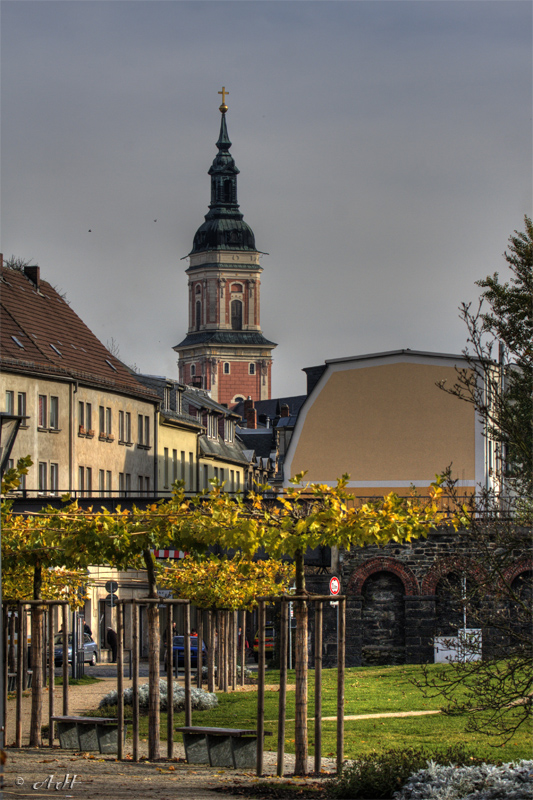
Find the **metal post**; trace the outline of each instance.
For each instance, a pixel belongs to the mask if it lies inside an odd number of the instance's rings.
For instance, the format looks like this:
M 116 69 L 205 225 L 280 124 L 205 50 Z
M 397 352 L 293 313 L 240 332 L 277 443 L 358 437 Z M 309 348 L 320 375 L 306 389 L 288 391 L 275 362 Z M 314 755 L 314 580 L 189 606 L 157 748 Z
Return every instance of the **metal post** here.
M 18 626 L 17 649 L 17 675 L 16 682 L 17 686 L 16 701 L 16 734 L 15 739 L 17 748 L 22 747 L 22 694 L 24 686 L 23 683 L 23 661 L 25 653 L 23 645 L 23 635 L 24 631 L 23 618 L 25 614 L 25 607 L 20 601 L 17 605 L 18 613 Z
M 133 759 L 136 763 L 139 759 L 139 607 L 137 601 L 133 599 L 132 604 L 132 650 L 133 664 L 132 687 L 132 710 L 133 720 L 132 724 L 133 746 Z
M 29 678 L 28 674 L 29 656 L 31 657 L 31 650 L 28 649 L 27 643 L 28 639 L 27 632 L 27 611 L 24 605 L 22 607 L 22 624 L 21 631 L 22 631 L 20 644 L 23 654 L 22 668 L 23 682 L 23 690 L 28 689 Z
M 184 651 L 185 683 L 185 726 L 191 726 L 192 718 L 191 687 L 191 669 L 190 646 L 190 605 L 188 604 L 184 608 L 185 614 Z
M 173 606 L 169 604 L 167 607 L 167 614 L 166 651 L 167 661 L 166 659 L 167 681 L 167 756 L 170 760 L 173 756 L 173 737 L 174 733 L 173 728 L 173 715 L 174 711 L 173 696 L 173 633 L 172 629 L 173 613 Z
M 213 610 L 209 610 L 207 616 L 207 645 L 208 649 L 207 658 L 208 673 L 207 688 L 208 692 L 214 692 L 215 688 L 215 637 L 215 622 Z
M 198 635 L 197 639 L 198 643 L 197 648 L 197 687 L 202 689 L 203 677 L 203 610 L 197 607 L 197 631 Z
M 241 668 L 240 685 L 243 686 L 245 685 L 246 654 L 246 610 L 244 609 L 242 610 L 241 625 L 241 641 L 240 645 L 241 655 Z
M 77 649 L 77 612 L 75 609 L 72 613 L 72 661 L 71 674 L 72 678 L 78 678 L 77 671 L 78 656 Z
M 265 601 L 261 598 L 258 603 L 258 628 L 259 632 L 258 653 L 258 695 L 257 718 L 257 746 L 256 775 L 260 778 L 263 774 L 263 757 L 264 735 L 264 714 L 265 692 Z
M 54 634 L 54 606 L 49 606 L 48 617 L 48 634 L 49 646 L 48 650 L 49 660 L 49 747 L 53 747 L 54 733 L 54 722 L 51 720 L 54 715 L 54 694 L 55 672 Z
M 123 621 L 124 617 L 124 606 L 121 604 L 117 604 L 116 614 L 117 622 L 117 695 L 118 738 L 117 761 L 123 760 L 124 754 L 124 645 L 123 641 L 124 629 Z
M 338 670 L 337 693 L 337 773 L 339 776 L 342 772 L 344 758 L 344 692 L 345 670 L 345 625 L 346 599 L 342 598 L 339 602 L 338 650 Z
M 62 607 L 62 627 L 63 633 L 62 640 L 63 644 L 62 665 L 63 689 L 63 707 L 62 712 L 63 716 L 68 716 L 68 688 L 69 684 L 68 661 L 68 605 L 65 603 Z
M 315 743 L 314 766 L 315 773 L 319 774 L 321 769 L 321 750 L 322 722 L 322 649 L 323 627 L 323 600 L 318 600 L 315 604 Z
M 283 777 L 284 773 L 285 726 L 286 720 L 286 702 L 287 680 L 287 649 L 288 627 L 288 602 L 284 597 L 281 602 L 280 655 L 280 675 L 279 698 L 278 737 L 277 762 L 277 777 Z
M 292 618 L 293 602 L 289 600 L 289 669 L 292 670 Z
M 2 632 L 3 654 L 3 660 L 2 667 L 4 679 L 2 690 L 3 700 L 2 717 L 0 721 L 0 725 L 2 725 L 4 730 L 4 744 L 7 740 L 7 734 L 6 730 L 7 720 L 7 711 L 8 677 L 8 627 L 9 623 L 8 606 L 3 606 L 3 627 Z

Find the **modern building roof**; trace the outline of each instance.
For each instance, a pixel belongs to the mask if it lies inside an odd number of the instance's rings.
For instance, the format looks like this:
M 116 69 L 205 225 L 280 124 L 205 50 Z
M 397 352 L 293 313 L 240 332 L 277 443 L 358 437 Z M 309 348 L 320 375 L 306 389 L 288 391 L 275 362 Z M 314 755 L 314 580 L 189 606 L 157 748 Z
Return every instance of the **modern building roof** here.
M 349 357 L 325 360 L 325 365 L 352 361 L 369 360 L 374 360 L 396 356 L 422 357 L 431 358 L 453 360 L 453 359 L 464 360 L 465 356 L 462 354 L 453 354 L 427 351 L 413 350 L 407 348 L 367 354 L 363 354 Z
M 140 383 L 134 372 L 129 369 L 104 346 L 73 310 L 65 299 L 48 282 L 41 280 L 39 267 L 33 266 L 21 271 L 2 267 L 0 271 L 0 364 L 3 370 L 34 375 L 40 374 L 61 380 L 76 380 L 81 383 L 128 395 L 143 397 L 151 401 L 156 399 L 151 389 Z

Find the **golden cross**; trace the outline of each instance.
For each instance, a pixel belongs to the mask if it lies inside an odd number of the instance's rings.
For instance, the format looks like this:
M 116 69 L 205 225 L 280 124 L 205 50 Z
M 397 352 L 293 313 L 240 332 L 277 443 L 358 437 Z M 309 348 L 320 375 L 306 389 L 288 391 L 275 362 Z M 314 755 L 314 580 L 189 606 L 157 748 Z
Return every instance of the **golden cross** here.
M 219 91 L 218 94 L 222 95 L 222 104 L 225 105 L 225 96 L 230 93 L 226 91 L 224 85 L 222 88 L 222 91 Z

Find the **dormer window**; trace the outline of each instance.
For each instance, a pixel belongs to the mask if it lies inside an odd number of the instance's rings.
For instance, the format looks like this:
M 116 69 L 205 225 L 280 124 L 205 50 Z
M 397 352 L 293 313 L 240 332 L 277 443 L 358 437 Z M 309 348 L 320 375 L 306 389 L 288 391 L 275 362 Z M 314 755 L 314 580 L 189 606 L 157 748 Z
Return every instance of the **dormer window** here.
M 224 438 L 226 442 L 233 442 L 234 440 L 235 424 L 233 420 L 225 419 L 225 433 Z
M 170 410 L 171 394 L 171 388 L 169 387 L 165 387 L 164 390 L 163 405 L 163 409 L 166 410 Z
M 217 417 L 212 414 L 208 414 L 207 421 L 207 432 L 208 438 L 214 439 L 218 439 L 218 424 Z

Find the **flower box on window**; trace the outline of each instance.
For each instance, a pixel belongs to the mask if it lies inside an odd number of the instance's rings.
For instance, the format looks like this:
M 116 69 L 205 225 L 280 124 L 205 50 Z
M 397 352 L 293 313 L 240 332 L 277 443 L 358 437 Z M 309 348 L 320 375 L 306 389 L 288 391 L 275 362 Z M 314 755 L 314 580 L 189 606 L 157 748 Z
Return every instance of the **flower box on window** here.
M 79 425 L 79 433 L 80 435 L 84 435 L 86 434 L 86 430 L 84 426 L 83 425 Z
M 111 442 L 114 441 L 114 437 L 115 438 L 113 434 L 108 434 L 107 437 L 107 441 Z
M 95 431 L 92 429 L 88 429 L 86 432 L 86 436 L 91 438 L 94 437 Z

